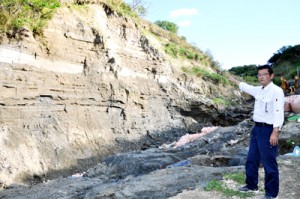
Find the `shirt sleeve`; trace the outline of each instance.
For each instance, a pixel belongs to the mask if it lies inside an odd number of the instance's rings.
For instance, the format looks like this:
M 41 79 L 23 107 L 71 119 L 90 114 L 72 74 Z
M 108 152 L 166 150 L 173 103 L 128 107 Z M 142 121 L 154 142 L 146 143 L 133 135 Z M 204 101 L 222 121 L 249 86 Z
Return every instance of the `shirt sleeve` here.
M 255 95 L 257 91 L 257 87 L 250 85 L 244 82 L 240 82 L 239 87 L 239 89 L 253 96 L 255 96 Z
M 274 110 L 274 119 L 273 128 L 279 127 L 280 130 L 282 126 L 284 121 L 284 103 L 285 99 L 284 94 L 282 90 L 283 89 L 278 88 L 275 93 L 273 99 L 273 103 L 274 107 L 273 112 Z

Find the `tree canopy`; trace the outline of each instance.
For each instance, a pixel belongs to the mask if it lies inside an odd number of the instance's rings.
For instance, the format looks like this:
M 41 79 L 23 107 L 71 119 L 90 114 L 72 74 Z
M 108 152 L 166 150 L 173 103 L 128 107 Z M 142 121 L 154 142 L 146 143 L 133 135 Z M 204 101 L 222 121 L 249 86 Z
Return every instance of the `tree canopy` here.
M 295 45 L 297 46 L 284 46 L 281 48 L 275 53 L 273 55 L 268 61 L 269 64 L 276 64 L 280 61 L 281 62 L 285 61 L 294 62 L 299 60 L 300 54 L 300 45 Z
M 164 20 L 162 21 L 158 20 L 158 21 L 153 22 L 160 27 L 171 32 L 176 33 L 177 33 L 179 28 L 175 23 Z
M 246 65 L 242 66 L 237 66 L 230 69 L 228 71 L 233 74 L 239 76 L 243 77 L 244 76 L 256 76 L 257 74 L 257 66 L 255 65 Z

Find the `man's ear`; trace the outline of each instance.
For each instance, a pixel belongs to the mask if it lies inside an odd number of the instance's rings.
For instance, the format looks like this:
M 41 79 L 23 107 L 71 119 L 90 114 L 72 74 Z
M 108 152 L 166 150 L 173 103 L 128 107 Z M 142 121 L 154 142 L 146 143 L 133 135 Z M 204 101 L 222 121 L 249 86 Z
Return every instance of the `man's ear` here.
M 273 80 L 275 76 L 274 77 L 274 73 L 272 74 L 271 75 L 271 79 Z

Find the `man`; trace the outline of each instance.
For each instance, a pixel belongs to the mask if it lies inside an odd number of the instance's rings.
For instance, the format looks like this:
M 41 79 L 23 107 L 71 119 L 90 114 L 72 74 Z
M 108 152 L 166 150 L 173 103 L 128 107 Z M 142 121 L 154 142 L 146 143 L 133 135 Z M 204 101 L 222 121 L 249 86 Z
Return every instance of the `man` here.
M 277 197 L 279 190 L 279 173 L 276 158 L 278 150 L 278 141 L 279 131 L 283 124 L 284 120 L 284 94 L 281 88 L 272 83 L 274 76 L 272 68 L 268 65 L 259 66 L 257 76 L 261 86 L 251 86 L 244 82 L 240 82 L 233 78 L 229 79 L 240 86 L 238 87 L 243 91 L 253 96 L 255 99 L 253 118 L 255 124 L 251 131 L 250 145 L 247 157 L 246 166 L 246 186 L 239 188 L 239 191 L 248 192 L 258 190 L 258 173 L 260 162 L 263 164 L 265 175 L 265 195 L 264 199 L 271 199 Z

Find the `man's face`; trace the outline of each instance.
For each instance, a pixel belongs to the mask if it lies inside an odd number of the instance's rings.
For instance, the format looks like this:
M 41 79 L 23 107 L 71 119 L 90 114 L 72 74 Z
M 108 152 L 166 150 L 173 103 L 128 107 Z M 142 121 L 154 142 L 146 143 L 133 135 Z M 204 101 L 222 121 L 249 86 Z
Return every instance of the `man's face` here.
M 259 81 L 261 85 L 265 87 L 266 86 L 271 82 L 274 76 L 273 73 L 271 76 L 270 73 L 269 74 L 268 69 L 261 69 L 260 71 L 259 69 L 257 76 Z

